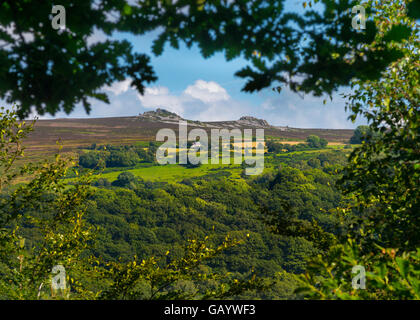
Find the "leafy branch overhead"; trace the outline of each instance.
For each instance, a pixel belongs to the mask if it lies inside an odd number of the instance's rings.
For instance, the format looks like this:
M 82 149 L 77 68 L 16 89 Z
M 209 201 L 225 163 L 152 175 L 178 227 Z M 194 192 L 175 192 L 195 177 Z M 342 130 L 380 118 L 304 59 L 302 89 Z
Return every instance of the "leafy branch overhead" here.
M 40 114 L 49 113 L 53 115 L 59 111 L 70 113 L 78 103 L 82 103 L 89 114 L 92 98 L 108 103 L 108 96 L 100 89 L 115 82 L 130 78 L 132 86 L 142 93 L 147 84 L 157 80 L 148 56 L 142 53 L 133 52 L 132 44 L 124 40 L 108 40 L 91 43 L 90 37 L 96 31 L 101 31 L 110 36 L 115 32 L 127 32 L 138 36 L 157 29 L 160 33 L 153 45 L 153 50 L 156 55 L 162 54 L 166 43 L 177 49 L 181 40 L 190 48 L 194 43 L 199 46 L 204 57 L 209 57 L 217 52 L 224 52 L 227 60 L 241 56 L 250 61 L 251 65 L 237 72 L 236 76 L 248 79 L 243 91 L 254 92 L 278 83 L 286 84 L 294 91 L 320 95 L 324 93 L 330 94 L 340 86 L 347 85 L 352 78 L 363 79 L 376 79 L 385 67 L 401 55 L 398 49 L 388 47 L 385 40 L 376 44 L 374 51 L 365 48 L 374 41 L 377 31 L 373 21 L 367 20 L 365 31 L 355 31 L 351 25 L 351 8 L 358 2 L 353 0 L 331 1 L 323 0 L 324 10 L 320 12 L 308 8 L 304 15 L 285 12 L 284 0 L 249 0 L 163 1 L 159 0 L 139 1 L 137 5 L 129 5 L 127 1 L 105 0 L 101 1 L 83 0 L 66 2 L 66 29 L 56 31 L 51 26 L 51 10 L 54 1 L 38 1 L 6 0 L 0 5 L 0 97 L 11 103 L 19 103 L 19 116 L 26 117 L 33 107 Z M 398 41 L 407 36 L 406 26 L 401 26 L 384 38 L 388 41 Z
M 127 78 L 132 78 L 132 85 L 142 94 L 146 84 L 157 79 L 146 55 L 133 52 L 131 44 L 127 41 L 108 40 L 91 44 L 89 38 L 96 29 L 102 31 L 108 35 L 118 30 L 116 23 L 107 19 L 112 12 L 122 12 L 125 1 L 102 1 L 99 5 L 94 1 L 66 1 L 66 30 L 56 30 L 52 29 L 50 17 L 54 1 L 11 1 L 2 1 L 0 8 L 0 97 L 11 103 L 19 102 L 19 117 L 27 116 L 33 106 L 39 114 L 54 114 L 59 111 L 70 113 L 77 103 L 82 103 L 89 114 L 91 104 L 88 98 L 94 98 L 105 102 L 109 102 L 106 94 L 100 91 L 102 87 Z

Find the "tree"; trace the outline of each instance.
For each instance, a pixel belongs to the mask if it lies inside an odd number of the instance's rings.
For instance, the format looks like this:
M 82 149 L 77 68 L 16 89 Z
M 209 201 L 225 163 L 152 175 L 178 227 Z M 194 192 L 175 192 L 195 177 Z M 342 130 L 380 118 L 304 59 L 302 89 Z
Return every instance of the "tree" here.
M 412 18 L 415 19 L 420 19 L 420 0 L 414 0 L 408 4 L 407 9 L 408 9 L 407 16 Z
M 350 139 L 350 143 L 353 144 L 361 144 L 363 140 L 364 141 L 368 139 L 373 139 L 373 138 L 377 139 L 379 135 L 377 133 L 373 133 L 371 127 L 370 127 L 366 125 L 359 125 L 355 130 L 353 135 Z
M 79 165 L 85 168 L 89 168 L 92 169 L 97 167 L 100 162 L 101 158 L 99 153 L 97 152 L 88 152 L 81 154 L 79 157 Z
M 245 281 L 236 279 L 232 281 L 227 280 L 226 274 L 208 273 L 199 269 L 200 264 L 205 260 L 212 258 L 219 254 L 225 250 L 240 243 L 227 237 L 220 246 L 214 247 L 208 245 L 208 236 L 203 240 L 190 240 L 186 246 L 185 255 L 178 259 L 173 259 L 162 267 L 158 264 L 162 262 L 155 258 L 145 259 L 139 261 L 136 256 L 135 259 L 125 264 L 121 263 L 109 263 L 107 268 L 98 273 L 100 279 L 110 281 L 110 285 L 101 293 L 100 299 L 167 299 L 211 299 L 231 297 L 239 294 L 248 289 L 255 289 L 264 287 L 261 281 L 255 279 L 255 277 Z M 205 287 L 201 289 L 195 288 L 189 292 L 176 287 L 182 281 L 190 281 L 206 283 L 216 282 L 221 282 L 216 288 Z M 166 251 L 166 256 L 170 255 L 170 251 Z
M 319 159 L 315 158 L 308 160 L 308 165 L 314 168 L 319 168 L 321 167 L 321 163 Z
M 139 161 L 140 160 L 138 154 L 132 150 L 111 150 L 110 154 L 107 156 L 106 161 L 106 165 L 109 167 L 128 167 L 136 165 Z
M 394 246 L 398 248 L 414 249 L 420 244 L 419 231 L 420 222 L 419 209 L 419 191 L 418 187 L 419 175 L 420 141 L 418 137 L 420 96 L 419 85 L 419 42 L 418 34 L 419 26 L 407 17 L 405 12 L 397 4 L 387 8 L 394 24 L 402 23 L 411 23 L 412 28 L 409 39 L 401 44 L 393 43 L 389 44 L 404 49 L 405 57 L 392 64 L 383 74 L 380 80 L 365 83 L 357 82 L 353 86 L 361 86 L 347 97 L 348 101 L 347 106 L 353 113 L 352 118 L 363 116 L 368 120 L 371 133 L 362 145 L 354 149 L 349 159 L 349 165 L 345 168 L 341 182 L 346 194 L 356 197 L 358 209 L 369 208 L 369 213 L 362 218 L 365 230 L 370 236 L 363 239 L 374 238 L 383 246 Z M 385 31 L 391 27 L 384 17 L 378 17 L 378 25 Z M 380 139 L 375 139 L 375 133 L 380 134 Z M 367 231 L 372 227 L 373 231 Z
M 93 181 L 92 185 L 98 187 L 107 187 L 111 186 L 111 183 L 107 180 L 109 179 L 104 178 L 100 178 L 98 179 L 94 181 Z
M 363 255 L 357 243 L 350 240 L 346 243 L 332 246 L 328 252 L 310 259 L 306 273 L 295 277 L 299 284 L 295 293 L 300 294 L 310 299 L 320 299 L 329 300 L 336 299 L 353 300 L 357 299 L 372 300 L 393 300 L 420 299 L 419 280 L 420 250 L 402 253 L 395 249 L 378 248 L 369 255 Z M 360 284 L 356 277 L 360 271 L 356 271 L 355 266 L 364 268 L 366 277 L 365 282 L 365 288 L 359 288 L 354 284 Z
M 129 172 L 123 172 L 118 175 L 117 180 L 116 180 L 113 182 L 112 183 L 113 186 L 126 187 L 136 182 L 137 180 L 133 173 Z
M 324 148 L 327 146 L 328 142 L 327 140 L 323 138 L 319 138 L 318 136 L 314 135 L 309 135 L 306 140 L 307 143 L 309 147 L 314 148 Z
M 318 136 L 314 135 L 311 135 L 307 137 L 306 141 L 309 147 L 315 148 L 319 148 L 320 144 L 320 138 Z
M 328 145 L 328 141 L 324 138 L 320 138 L 320 148 L 324 148 Z
M 371 51 L 358 51 L 365 44 L 371 44 L 376 35 L 376 25 L 369 19 L 366 24 L 366 32 L 358 33 L 353 30 L 351 24 L 352 15 L 347 14 L 358 1 L 322 1 L 326 9 L 321 13 L 310 10 L 302 16 L 296 14 L 284 13 L 284 1 L 214 1 L 198 2 L 192 5 L 189 0 L 163 4 L 160 10 L 156 10 L 156 5 L 159 1 L 153 1 L 142 7 L 132 9 L 137 14 L 124 16 L 122 22 L 125 30 L 140 33 L 141 29 L 136 26 L 139 16 L 143 17 L 147 15 L 149 23 L 164 28 L 153 46 L 155 54 L 161 54 L 166 42 L 178 49 L 180 39 L 190 46 L 197 42 L 205 58 L 224 50 L 226 58 L 230 60 L 241 55 L 252 62 L 253 68 L 249 66 L 236 73 L 237 76 L 250 79 L 243 90 L 249 92 L 258 91 L 269 86 L 275 81 L 289 86 L 294 91 L 307 93 L 311 92 L 317 95 L 331 92 L 341 85 L 347 85 L 352 77 L 367 79 L 379 77 L 378 70 L 382 70 L 391 61 L 400 56 L 398 50 L 390 50 L 381 44 L 376 47 L 377 52 Z
M 69 169 L 69 161 L 61 159 L 58 153 L 54 162 L 45 161 L 39 164 L 27 164 L 20 167 L 16 162 L 24 156 L 22 141 L 33 128 L 33 123 L 28 126 L 24 123 L 16 121 L 16 111 L 0 111 L 1 136 L 0 151 L 0 171 L 3 172 L 0 187 L 1 194 L 0 201 L 0 298 L 5 299 L 40 299 L 51 296 L 50 289 L 53 295 L 55 291 L 50 287 L 53 267 L 59 265 L 63 266 L 67 271 L 67 280 L 74 281 L 78 276 L 84 262 L 80 256 L 92 239 L 91 227 L 87 225 L 83 219 L 83 215 L 85 210 L 86 200 L 91 194 L 88 185 L 91 175 L 86 175 L 76 181 L 73 186 L 68 186 L 62 179 Z M 35 244 L 27 244 L 20 231 L 22 225 L 28 226 L 40 234 L 39 241 Z M 32 177 L 28 182 L 17 187 L 13 185 L 17 179 L 21 179 L 26 176 Z M 37 216 L 36 212 L 42 212 L 42 216 Z M 64 291 L 64 297 L 68 296 L 68 291 Z
M 349 84 L 350 79 L 374 79 L 392 61 L 401 56 L 399 48 L 389 48 L 383 43 L 375 42 L 376 26 L 371 20 L 367 21 L 365 32 L 356 32 L 351 25 L 351 16 L 346 12 L 358 3 L 352 0 L 338 1 L 323 0 L 325 10 L 321 13 L 309 9 L 303 16 L 284 12 L 284 0 L 252 1 L 245 0 L 231 1 L 213 0 L 193 2 L 189 0 L 173 1 L 154 0 L 131 5 L 125 0 L 114 1 L 74 0 L 66 2 L 66 27 L 60 30 L 52 29 L 50 17 L 54 1 L 3 0 L 1 4 L 0 24 L 5 27 L 0 30 L 0 97 L 11 103 L 19 103 L 18 113 L 21 118 L 27 116 L 33 107 L 39 114 L 49 113 L 53 115 L 60 111 L 70 113 L 79 102 L 89 114 L 92 98 L 109 103 L 108 96 L 101 90 L 104 86 L 130 78 L 130 84 L 143 94 L 145 85 L 157 80 L 147 55 L 133 52 L 131 44 L 126 41 L 107 40 L 91 43 L 89 38 L 95 30 L 110 35 L 114 32 L 130 32 L 136 36 L 157 29 L 160 33 L 153 46 L 153 53 L 161 55 L 166 42 L 177 49 L 181 40 L 189 47 L 197 43 L 204 57 L 208 57 L 216 52 L 224 51 L 228 60 L 242 55 L 253 64 L 240 71 L 235 75 L 250 79 L 243 90 L 249 92 L 261 90 L 276 82 L 287 85 L 294 91 L 321 95 L 325 93 L 330 94 L 340 86 Z M 402 26 L 397 30 L 389 30 L 388 38 L 400 40 L 405 37 L 406 26 Z M 368 45 L 375 43 L 373 50 Z
M 419 299 L 420 295 L 419 289 L 420 205 L 420 197 L 418 185 L 420 177 L 420 141 L 418 134 L 420 129 L 419 108 L 420 104 L 419 49 L 419 26 L 407 17 L 404 6 L 408 2 L 396 3 L 379 3 L 371 1 L 370 5 L 387 12 L 387 17 L 376 15 L 375 20 L 380 31 L 377 38 L 386 37 L 388 31 L 401 24 L 410 25 L 411 29 L 408 40 L 401 43 L 390 41 L 389 45 L 397 47 L 404 52 L 404 57 L 391 64 L 382 74 L 380 79 L 373 81 L 357 81 L 353 83 L 354 92 L 345 96 L 347 100 L 347 107 L 352 111 L 351 120 L 355 120 L 357 116 L 363 115 L 369 121 L 369 131 L 381 133 L 380 139 L 365 139 L 363 144 L 355 148 L 350 156 L 348 164 L 343 170 L 340 185 L 348 199 L 347 205 L 341 208 L 342 219 L 350 223 L 349 233 L 326 253 L 310 261 L 306 274 L 301 277 L 301 292 L 312 298 L 331 299 Z M 351 270 L 356 265 L 362 265 L 366 270 L 367 286 L 365 290 L 357 290 L 351 284 Z

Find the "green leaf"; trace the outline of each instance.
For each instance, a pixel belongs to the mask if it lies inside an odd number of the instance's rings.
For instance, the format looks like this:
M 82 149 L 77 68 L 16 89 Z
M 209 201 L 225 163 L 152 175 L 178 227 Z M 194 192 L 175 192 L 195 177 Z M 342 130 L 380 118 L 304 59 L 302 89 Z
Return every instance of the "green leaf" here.
M 407 5 L 408 16 L 415 19 L 420 19 L 420 0 L 415 0 L 411 2 Z
M 404 39 L 406 39 L 410 36 L 412 31 L 410 27 L 403 25 L 395 25 L 384 35 L 383 40 L 387 42 L 392 41 L 400 42 Z
M 404 278 L 407 278 L 408 273 L 409 269 L 409 262 L 408 260 L 401 257 L 396 257 L 396 262 L 400 270 L 400 272 Z
M 123 8 L 123 11 L 125 15 L 131 15 L 132 11 L 132 7 L 130 5 L 126 4 L 125 4 Z

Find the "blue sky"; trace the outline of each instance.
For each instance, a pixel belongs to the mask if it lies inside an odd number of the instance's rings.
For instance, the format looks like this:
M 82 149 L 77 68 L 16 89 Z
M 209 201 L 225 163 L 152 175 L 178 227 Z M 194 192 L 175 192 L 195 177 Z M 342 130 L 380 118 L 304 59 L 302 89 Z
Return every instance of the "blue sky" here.
M 156 57 L 151 52 L 151 46 L 158 33 L 154 32 L 141 37 L 133 36 L 129 34 L 115 34 L 114 39 L 126 39 L 132 43 L 135 51 L 150 54 L 152 64 L 159 79 L 147 87 L 145 96 L 140 96 L 135 90 L 129 87 L 129 80 L 114 84 L 104 89 L 109 95 L 111 103 L 107 104 L 92 100 L 92 112 L 88 116 L 81 105 L 77 106 L 71 114 L 58 113 L 54 118 L 72 117 L 70 118 L 93 117 L 130 116 L 159 108 L 163 108 L 177 113 L 187 119 L 207 121 L 228 120 L 238 119 L 242 116 L 249 115 L 265 119 L 271 124 L 305 128 L 355 128 L 361 121 L 354 124 L 346 119 L 349 114 L 344 111 L 344 102 L 337 93 L 333 100 L 323 104 L 324 97 L 305 96 L 304 99 L 286 89 L 279 94 L 268 89 L 252 94 L 240 92 L 246 80 L 234 77 L 235 72 L 248 64 L 244 59 L 240 58 L 227 62 L 222 53 L 216 54 L 207 60 L 202 57 L 197 46 L 189 49 L 182 45 L 180 49 L 176 50 L 167 46 L 162 56 Z M 290 11 L 302 11 L 301 1 L 293 1 L 289 0 L 286 7 Z M 96 33 L 91 40 L 96 41 L 105 39 L 103 35 Z

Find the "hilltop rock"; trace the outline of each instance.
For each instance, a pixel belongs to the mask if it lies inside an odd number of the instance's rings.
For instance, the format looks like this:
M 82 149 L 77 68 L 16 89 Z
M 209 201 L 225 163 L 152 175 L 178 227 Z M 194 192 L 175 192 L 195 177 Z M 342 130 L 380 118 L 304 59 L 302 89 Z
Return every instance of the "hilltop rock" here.
M 246 125 L 254 126 L 259 127 L 271 127 L 267 121 L 263 119 L 256 118 L 251 116 L 243 116 L 237 121 L 240 123 Z
M 175 113 L 168 111 L 164 109 L 159 108 L 155 110 L 157 111 L 151 111 L 143 112 L 145 113 L 139 115 L 138 118 L 147 120 L 162 121 L 175 121 L 184 120 L 184 119 Z

